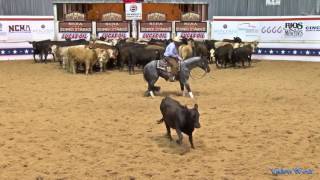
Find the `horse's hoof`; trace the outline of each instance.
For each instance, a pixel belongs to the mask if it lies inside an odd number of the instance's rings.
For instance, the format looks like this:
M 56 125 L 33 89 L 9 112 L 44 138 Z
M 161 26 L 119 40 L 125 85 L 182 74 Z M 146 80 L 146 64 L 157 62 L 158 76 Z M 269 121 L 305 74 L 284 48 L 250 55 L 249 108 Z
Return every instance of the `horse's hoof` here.
M 154 92 L 153 91 L 149 91 L 150 96 L 153 98 L 155 97 Z
M 144 94 L 145 98 L 146 97 L 150 96 L 149 91 L 146 91 Z

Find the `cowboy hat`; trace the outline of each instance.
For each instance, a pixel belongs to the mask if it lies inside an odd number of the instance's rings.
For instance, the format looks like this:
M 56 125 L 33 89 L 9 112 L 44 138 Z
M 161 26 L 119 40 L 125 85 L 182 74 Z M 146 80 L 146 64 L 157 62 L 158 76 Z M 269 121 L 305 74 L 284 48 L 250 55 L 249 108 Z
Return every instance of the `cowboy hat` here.
M 179 36 L 175 36 L 173 39 L 173 41 L 177 42 L 181 42 L 181 38 Z

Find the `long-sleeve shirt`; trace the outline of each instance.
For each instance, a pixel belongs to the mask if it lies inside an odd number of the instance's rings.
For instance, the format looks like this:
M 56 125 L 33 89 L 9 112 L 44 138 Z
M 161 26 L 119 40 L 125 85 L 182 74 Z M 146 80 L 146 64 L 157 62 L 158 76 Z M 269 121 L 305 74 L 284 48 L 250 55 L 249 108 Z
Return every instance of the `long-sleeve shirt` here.
M 180 59 L 178 60 L 182 60 L 182 59 L 179 55 L 177 51 L 177 49 L 174 42 L 171 42 L 166 48 L 165 53 L 164 51 L 164 56 L 167 57 L 172 57 Z

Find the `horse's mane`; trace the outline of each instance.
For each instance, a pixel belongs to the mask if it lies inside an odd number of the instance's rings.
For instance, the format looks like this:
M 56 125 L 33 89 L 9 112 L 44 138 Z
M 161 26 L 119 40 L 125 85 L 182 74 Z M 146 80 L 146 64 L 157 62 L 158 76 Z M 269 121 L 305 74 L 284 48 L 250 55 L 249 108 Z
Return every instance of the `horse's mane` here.
M 188 58 L 183 61 L 189 61 L 187 62 L 196 60 L 198 59 L 201 60 L 203 59 L 199 56 L 195 56 L 195 57 Z

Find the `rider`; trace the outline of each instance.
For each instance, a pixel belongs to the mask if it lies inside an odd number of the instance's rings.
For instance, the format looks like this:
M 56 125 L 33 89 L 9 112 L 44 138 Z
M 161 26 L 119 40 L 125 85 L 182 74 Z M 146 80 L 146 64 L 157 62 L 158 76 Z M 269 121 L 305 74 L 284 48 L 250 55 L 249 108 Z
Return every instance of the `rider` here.
M 171 68 L 170 78 L 170 81 L 175 81 L 175 76 L 177 75 L 178 71 L 179 65 L 178 61 L 180 61 L 183 59 L 179 56 L 178 52 L 177 47 L 178 49 L 178 43 L 181 42 L 181 38 L 177 36 L 175 37 L 174 37 L 172 42 L 167 46 L 165 51 L 164 54 L 164 59 L 167 61 Z

